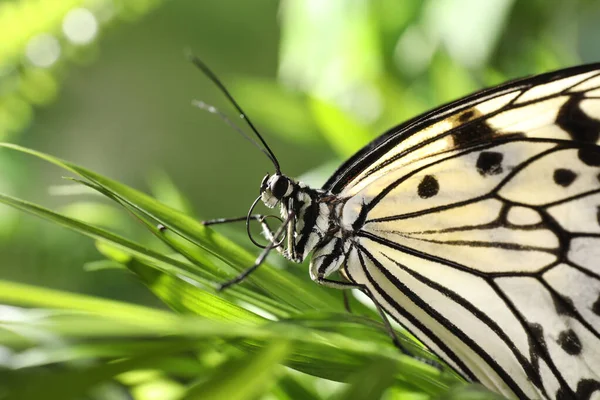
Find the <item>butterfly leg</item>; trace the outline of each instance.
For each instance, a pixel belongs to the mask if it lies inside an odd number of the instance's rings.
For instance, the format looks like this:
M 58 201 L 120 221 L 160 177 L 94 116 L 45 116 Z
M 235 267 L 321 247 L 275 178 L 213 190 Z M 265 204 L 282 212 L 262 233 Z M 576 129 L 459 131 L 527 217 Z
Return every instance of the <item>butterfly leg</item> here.
M 205 226 L 206 226 L 231 223 L 236 222 L 244 222 L 248 219 L 259 221 L 264 218 L 264 215 L 258 214 L 253 214 L 255 215 L 250 215 L 250 217 L 245 216 L 232 218 L 221 218 L 201 221 L 201 223 Z
M 367 289 L 361 285 L 354 284 L 354 283 L 338 281 L 317 277 L 316 282 L 327 287 L 339 289 L 359 289 L 371 299 L 375 305 L 383 321 L 386 331 L 391 338 L 394 344 L 402 353 L 414 357 L 400 342 L 394 330 L 385 313 L 376 301 L 375 302 Z
M 248 219 L 247 215 L 242 217 L 228 218 L 221 218 L 209 220 L 200 221 L 204 226 L 208 226 L 215 225 L 231 223 L 236 222 L 244 222 Z M 260 214 L 256 214 L 254 215 L 250 215 L 249 219 L 251 220 L 262 221 L 265 216 Z M 158 224 L 157 229 L 161 232 L 168 230 L 166 226 L 162 224 Z
M 343 298 L 343 302 L 345 310 L 350 314 L 352 314 L 349 297 L 347 291 L 342 291 Z
M 443 365 L 436 361 L 415 355 L 412 351 L 408 350 L 400 341 L 395 330 L 393 328 L 386 313 L 365 287 L 361 290 L 372 300 L 376 307 L 378 312 L 379 313 L 384 324 L 386 330 L 389 336 L 390 336 L 395 347 L 399 349 L 403 354 L 421 362 L 431 366 L 439 370 L 439 371 L 443 371 Z
M 294 215 L 293 213 L 289 213 L 287 217 L 283 222 L 283 224 L 279 227 L 275 233 L 267 246 L 266 246 L 257 258 L 254 264 L 250 267 L 243 271 L 234 278 L 219 285 L 217 288 L 218 291 L 222 291 L 235 284 L 238 284 L 246 278 L 260 266 L 264 261 L 270 252 L 277 247 L 280 243 L 276 240 L 286 231 L 288 223 L 293 219 Z
M 431 366 L 441 371 L 444 369 L 443 365 L 435 361 L 415 355 L 412 351 L 409 350 L 401 343 L 386 314 L 379 304 L 375 301 L 368 289 L 361 285 L 359 285 L 349 282 L 336 281 L 320 277 L 316 277 L 315 281 L 321 285 L 328 287 L 339 289 L 359 289 L 369 297 L 373 301 L 382 320 L 386 331 L 392 340 L 394 346 L 404 354 L 416 360 Z
M 398 337 L 396 332 L 393 328 L 386 314 L 379 304 L 374 300 L 370 293 L 367 289 L 363 288 L 362 290 L 373 302 L 382 320 L 386 330 L 388 334 L 391 338 L 394 345 L 404 354 L 414 358 L 418 358 L 412 354 L 412 352 L 402 345 Z

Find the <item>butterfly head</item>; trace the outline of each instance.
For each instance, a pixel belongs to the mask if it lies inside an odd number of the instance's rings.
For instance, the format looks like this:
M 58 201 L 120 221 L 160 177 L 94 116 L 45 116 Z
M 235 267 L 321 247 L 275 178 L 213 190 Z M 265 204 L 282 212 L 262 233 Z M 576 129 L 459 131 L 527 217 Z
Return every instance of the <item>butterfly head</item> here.
M 276 206 L 280 202 L 291 195 L 293 191 L 294 184 L 292 180 L 284 175 L 279 174 L 267 175 L 263 179 L 261 184 L 260 191 L 262 201 L 267 207 L 272 208 Z

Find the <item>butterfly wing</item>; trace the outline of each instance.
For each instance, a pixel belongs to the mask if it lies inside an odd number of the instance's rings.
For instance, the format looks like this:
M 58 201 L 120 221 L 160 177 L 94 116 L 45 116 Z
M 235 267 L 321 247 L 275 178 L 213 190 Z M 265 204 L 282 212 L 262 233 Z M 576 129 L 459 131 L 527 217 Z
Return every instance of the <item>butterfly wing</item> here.
M 573 96 L 563 96 L 567 93 L 590 97 L 600 97 L 600 64 L 589 64 L 513 81 L 490 89 L 486 89 L 412 119 L 380 136 L 349 159 L 332 175 L 322 188 L 334 194 L 341 194 L 369 182 L 368 177 L 394 163 L 397 168 L 413 161 L 415 157 L 426 157 L 444 151 L 515 134 L 525 134 L 529 137 L 545 136 L 550 138 L 572 140 L 588 143 L 598 141 L 598 131 L 578 130 L 577 126 L 561 131 L 553 128 L 554 121 L 560 123 L 557 113 L 567 100 L 578 102 Z M 564 113 L 559 117 L 567 124 L 577 121 L 582 112 L 585 119 L 590 119 L 581 109 L 578 116 Z M 564 111 L 580 111 L 575 107 L 566 107 Z M 545 127 L 544 132 L 537 131 L 535 127 L 539 129 Z M 501 118 L 497 115 L 501 113 L 505 115 Z
M 589 398 L 600 389 L 600 146 L 600 66 L 594 65 L 538 76 L 482 92 L 423 116 L 385 135 L 350 159 L 324 187 L 345 200 L 342 216 L 342 226 L 355 232 L 352 249 L 347 256 L 345 274 L 357 284 L 364 285 L 386 310 L 465 377 L 476 380 L 501 393 L 522 398 Z

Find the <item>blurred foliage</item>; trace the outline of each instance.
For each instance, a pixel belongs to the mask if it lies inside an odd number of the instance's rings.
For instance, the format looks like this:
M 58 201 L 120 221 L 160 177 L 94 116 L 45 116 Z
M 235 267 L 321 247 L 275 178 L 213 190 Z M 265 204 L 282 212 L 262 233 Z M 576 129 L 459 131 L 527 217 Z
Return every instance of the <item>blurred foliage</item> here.
M 0 139 L 5 140 L 12 134 L 20 132 L 31 122 L 34 107 L 48 104 L 56 98 L 60 81 L 63 77 L 68 63 L 90 62 L 95 56 L 95 43 L 102 31 L 110 26 L 116 20 L 134 20 L 142 16 L 159 4 L 159 0 L 31 0 L 27 1 L 0 1 L 0 50 Z
M 374 311 L 352 298 L 353 316 L 344 311 L 340 294 L 314 285 L 303 269 L 274 258 L 242 285 L 220 294 L 213 287 L 254 262 L 244 234 L 223 228 L 234 241 L 200 225 L 193 216 L 195 210 L 210 218 L 244 211 L 269 163 L 259 153 L 246 147 L 219 121 L 185 105 L 196 96 L 230 110 L 210 84 L 201 81 L 182 56 L 189 45 L 223 75 L 238 101 L 266 135 L 287 173 L 298 176 L 318 187 L 340 162 L 381 132 L 432 107 L 508 79 L 598 59 L 600 4 L 591 0 L 427 0 L 283 0 L 279 3 L 220 0 L 197 2 L 161 2 L 154 0 L 0 0 L 0 140 L 20 143 L 102 171 L 102 175 L 50 156 L 6 143 L 0 150 L 0 204 L 0 231 L 1 277 L 0 304 L 0 399 L 184 399 L 207 398 L 250 399 L 494 399 L 499 397 L 476 385 L 465 385 L 449 371 L 441 372 L 395 352 Z M 402 340 L 422 357 L 434 357 L 401 330 Z M 47 170 L 47 161 L 68 171 L 76 180 L 58 181 L 56 170 Z M 93 244 L 58 229 L 57 224 L 93 239 Z M 48 226 L 17 213 L 16 209 L 49 221 Z M 89 294 L 127 300 L 141 305 L 94 297 Z M 131 187 L 147 187 L 153 198 Z M 156 229 L 158 222 L 170 228 L 163 234 Z

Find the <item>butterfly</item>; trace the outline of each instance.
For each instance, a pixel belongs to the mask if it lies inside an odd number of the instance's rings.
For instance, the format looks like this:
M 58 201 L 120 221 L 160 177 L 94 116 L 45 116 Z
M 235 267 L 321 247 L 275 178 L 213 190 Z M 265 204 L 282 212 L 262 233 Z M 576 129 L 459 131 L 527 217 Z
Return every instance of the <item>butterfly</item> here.
M 270 242 L 252 267 L 221 287 L 237 283 L 259 266 L 270 251 L 276 249 L 291 261 L 300 262 L 310 257 L 310 278 L 320 285 L 339 289 L 358 288 L 467 380 L 478 382 L 507 397 L 525 399 L 600 399 L 600 146 L 600 64 L 580 66 L 513 81 L 481 91 L 417 117 L 384 133 L 341 165 L 320 189 L 312 188 L 283 174 L 275 155 L 247 119 L 262 144 L 261 149 L 272 161 L 276 172 L 263 177 L 259 195 L 245 220 L 259 219 Z M 268 208 L 280 208 L 281 227 L 272 232 L 263 216 L 250 215 L 255 205 L 262 201 Z M 208 68 L 196 58 L 195 63 L 226 93 L 243 118 L 248 118 Z

